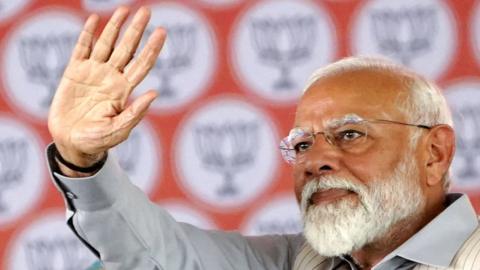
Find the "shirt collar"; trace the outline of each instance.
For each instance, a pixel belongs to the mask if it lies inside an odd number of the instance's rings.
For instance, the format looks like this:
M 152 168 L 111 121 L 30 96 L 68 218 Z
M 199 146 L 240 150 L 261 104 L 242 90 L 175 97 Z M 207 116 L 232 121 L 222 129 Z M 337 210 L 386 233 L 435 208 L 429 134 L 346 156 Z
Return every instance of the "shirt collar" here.
M 439 267 L 448 267 L 452 259 L 463 244 L 478 226 L 478 220 L 475 211 L 466 195 L 453 193 L 447 195 L 446 202 L 447 208 L 408 240 L 383 259 L 378 265 L 397 256 L 419 263 Z

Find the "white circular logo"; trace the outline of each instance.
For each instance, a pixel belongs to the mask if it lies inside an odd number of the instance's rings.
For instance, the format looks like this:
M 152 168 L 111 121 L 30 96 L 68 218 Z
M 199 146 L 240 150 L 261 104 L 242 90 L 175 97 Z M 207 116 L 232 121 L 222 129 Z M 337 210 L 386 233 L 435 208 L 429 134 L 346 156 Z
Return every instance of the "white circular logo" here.
M 128 175 L 133 184 L 134 184 L 147 194 L 152 192 L 159 178 L 158 176 L 161 169 L 161 149 L 159 141 L 157 137 L 158 136 L 150 125 L 146 120 L 142 120 L 138 126 L 133 129 L 127 140 L 117 146 L 113 149 L 112 153 L 117 159 L 121 167 Z
M 262 193 L 274 179 L 278 160 L 277 137 L 271 125 L 272 121 L 255 107 L 241 100 L 230 98 L 222 98 L 210 102 L 194 112 L 179 129 L 180 134 L 176 138 L 174 145 L 176 167 L 178 171 L 181 186 L 197 198 L 218 210 L 225 210 L 242 206 Z
M 445 94 L 453 115 L 454 127 L 456 134 L 456 153 L 451 166 L 453 185 L 454 188 L 472 188 L 470 187 L 480 188 L 480 94 L 480 80 L 468 80 L 452 85 L 445 90 Z
M 10 118 L 4 116 L 0 116 L 0 215 L 0 227 L 22 216 L 35 206 L 40 197 L 44 195 L 43 191 L 46 184 L 44 170 L 43 147 L 41 142 L 34 132 L 19 122 Z
M 0 21 L 2 21 L 12 17 L 22 10 L 30 1 L 31 0 L 14 0 L 16 1 L 8 0 L 0 0 Z
M 478 62 L 480 63 L 480 2 L 478 2 L 475 6 L 472 18 L 472 28 L 471 26 L 472 32 L 472 38 L 474 50 L 475 50 Z
M 77 37 L 82 28 L 82 22 L 75 13 L 57 10 L 48 10 L 37 14 L 21 24 L 9 36 L 3 56 L 3 65 L 2 69 L 8 98 L 14 105 L 34 117 L 43 121 L 47 118 L 49 108 L 52 99 L 69 58 Z
M 308 78 L 314 70 L 332 61 L 335 56 L 336 39 L 334 29 L 327 12 L 323 11 L 318 5 L 307 1 L 279 0 L 256 3 L 240 20 L 232 37 L 231 52 L 231 57 L 240 81 L 250 90 L 262 97 L 275 102 L 284 103 L 291 103 L 297 101 Z
M 167 211 L 177 222 L 181 222 L 190 224 L 202 229 L 209 229 L 207 230 L 217 229 L 217 227 L 213 221 L 207 216 L 203 213 L 196 210 L 192 208 L 185 203 L 177 201 L 163 201 L 158 204 Z
M 116 8 L 121 5 L 127 5 L 131 4 L 134 0 L 82 0 L 82 4 L 85 10 L 92 12 L 108 12 L 112 11 Z
M 153 68 L 134 93 L 138 95 L 149 89 L 157 89 L 159 96 L 152 105 L 153 112 L 171 112 L 197 98 L 208 86 L 213 74 L 217 59 L 214 37 L 206 19 L 193 10 L 178 4 L 165 3 L 151 6 L 152 16 L 144 37 L 144 42 L 155 27 L 161 26 L 167 28 L 167 40 Z
M 248 235 L 284 234 L 293 234 L 302 232 L 303 226 L 299 209 L 298 203 L 293 195 L 282 195 L 275 197 L 265 205 L 254 212 L 251 216 L 247 218 L 241 230 L 243 234 Z
M 414 0 L 392 1 L 373 0 L 365 2 L 365 6 L 361 9 L 356 19 L 353 23 L 351 46 L 353 54 L 360 55 L 383 55 L 411 68 L 421 74 L 436 80 L 449 66 L 456 48 L 457 35 L 456 31 L 455 20 L 448 7 L 443 1 L 431 0 L 418 1 Z
M 93 262 L 97 260 L 90 250 L 80 241 L 68 227 L 65 220 L 65 215 L 60 213 L 51 213 L 36 220 L 20 233 L 11 246 L 8 266 L 8 270 L 72 270 L 87 269 Z

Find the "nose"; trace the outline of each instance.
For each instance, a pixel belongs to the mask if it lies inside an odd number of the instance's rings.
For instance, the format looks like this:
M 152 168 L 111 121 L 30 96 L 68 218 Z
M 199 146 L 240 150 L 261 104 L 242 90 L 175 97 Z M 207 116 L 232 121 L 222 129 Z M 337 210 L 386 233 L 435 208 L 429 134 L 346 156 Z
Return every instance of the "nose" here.
M 318 177 L 322 175 L 333 173 L 339 170 L 340 158 L 340 154 L 338 149 L 325 141 L 323 138 L 318 138 L 312 148 L 305 154 L 304 159 L 301 165 L 303 170 L 303 175 L 306 179 Z
M 305 153 L 301 162 L 296 162 L 294 168 L 295 190 L 295 194 L 299 203 L 301 200 L 301 194 L 306 183 L 319 177 L 327 174 L 331 174 L 335 173 L 339 170 L 341 161 L 340 160 L 340 152 L 333 146 L 328 143 L 324 140 L 317 140 L 309 151 Z

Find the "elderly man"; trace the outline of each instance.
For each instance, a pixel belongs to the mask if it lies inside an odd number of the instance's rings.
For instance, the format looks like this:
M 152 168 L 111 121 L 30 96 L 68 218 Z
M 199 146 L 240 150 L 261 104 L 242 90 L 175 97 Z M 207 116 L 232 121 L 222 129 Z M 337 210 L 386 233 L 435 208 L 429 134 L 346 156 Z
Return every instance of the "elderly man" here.
M 149 11 L 143 7 L 138 11 L 117 46 L 113 48 L 128 13 L 127 8 L 119 8 L 113 15 L 97 42 L 93 45 L 93 35 L 98 23 L 98 16 L 93 15 L 87 20 L 53 101 L 49 119 L 49 127 L 54 143 L 48 149 L 48 158 L 54 181 L 66 199 L 68 224 L 82 241 L 102 260 L 106 269 L 203 269 L 207 270 L 260 269 L 480 269 L 477 256 L 480 252 L 478 224 L 474 210 L 465 195 L 446 193 L 450 181 L 448 173 L 455 146 L 450 114 L 441 93 L 430 83 L 417 75 L 386 61 L 366 58 L 345 59 L 321 69 L 313 75 L 298 106 L 294 127 L 280 145 L 281 154 L 294 168 L 295 190 L 305 223 L 304 234 L 248 237 L 233 233 L 201 230 L 186 224 L 178 223 L 131 184 L 116 162 L 106 154 L 109 149 L 126 139 L 131 130 L 141 119 L 156 96 L 154 91 L 147 92 L 128 105 L 127 100 L 134 87 L 144 78 L 156 59 L 165 39 L 165 30 L 156 29 L 137 58 L 132 58 L 149 18 Z

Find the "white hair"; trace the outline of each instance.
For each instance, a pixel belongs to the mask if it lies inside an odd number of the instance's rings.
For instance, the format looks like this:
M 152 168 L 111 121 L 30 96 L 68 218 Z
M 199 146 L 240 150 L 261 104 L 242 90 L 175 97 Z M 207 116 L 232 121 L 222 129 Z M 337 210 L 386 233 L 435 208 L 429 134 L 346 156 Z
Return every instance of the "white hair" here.
M 413 124 L 432 126 L 442 124 L 446 124 L 453 127 L 453 122 L 451 113 L 446 101 L 439 88 L 432 82 L 412 71 L 385 58 L 377 57 L 358 56 L 345 58 L 321 68 L 317 69 L 310 77 L 303 92 L 307 91 L 312 85 L 321 79 L 346 72 L 360 70 L 375 70 L 388 72 L 399 77 L 409 92 L 406 98 L 398 102 L 397 107 L 406 115 L 408 123 Z M 411 147 L 416 147 L 421 131 L 417 130 L 412 135 L 410 143 Z M 444 177 L 444 184 L 446 191 L 450 184 L 450 176 L 448 171 Z

